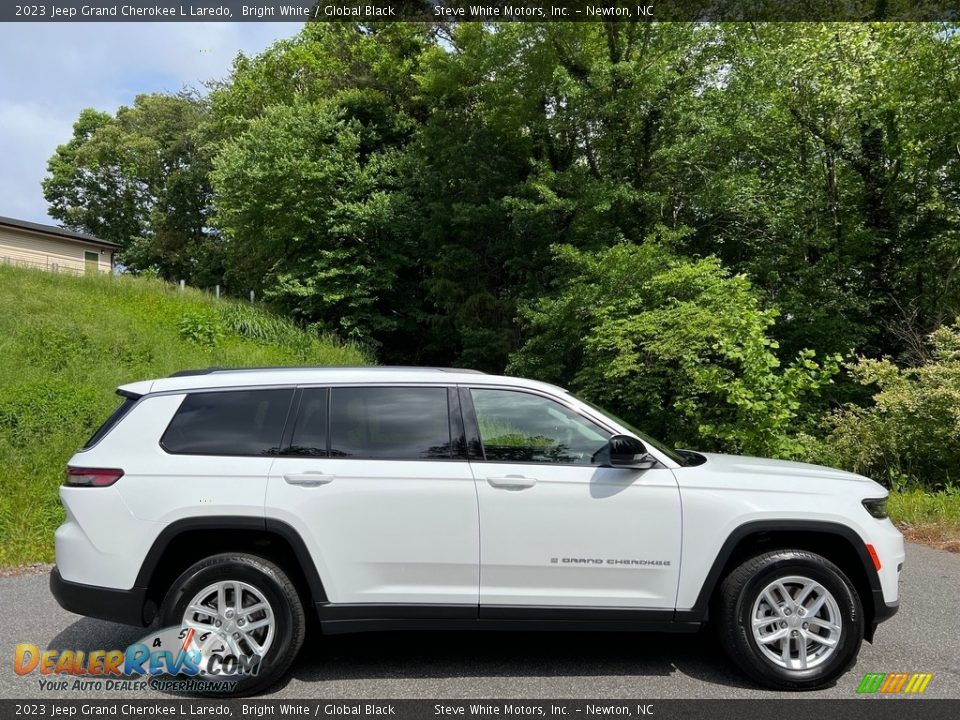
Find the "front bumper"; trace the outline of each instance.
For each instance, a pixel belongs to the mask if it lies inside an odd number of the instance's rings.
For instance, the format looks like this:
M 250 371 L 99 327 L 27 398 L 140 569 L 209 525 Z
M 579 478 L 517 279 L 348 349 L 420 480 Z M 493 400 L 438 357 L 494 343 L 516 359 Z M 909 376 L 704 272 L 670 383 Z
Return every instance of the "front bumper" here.
M 124 624 L 138 626 L 146 626 L 152 621 L 155 610 L 154 604 L 148 601 L 146 588 L 135 587 L 128 590 L 101 587 L 67 581 L 62 578 L 58 569 L 54 567 L 50 574 L 50 591 L 60 606 L 67 611 L 82 615 Z
M 900 604 L 899 593 L 896 600 L 891 603 L 886 602 L 882 589 L 874 589 L 872 593 L 873 599 L 873 612 L 872 619 L 865 629 L 864 639 L 872 643 L 875 635 L 876 630 L 879 624 L 891 618 L 898 612 Z M 898 574 L 902 566 L 902 562 L 898 568 Z
M 874 593 L 874 615 L 873 620 L 875 625 L 885 621 L 893 617 L 898 612 L 900 604 L 898 600 L 893 603 L 884 603 L 882 593 Z

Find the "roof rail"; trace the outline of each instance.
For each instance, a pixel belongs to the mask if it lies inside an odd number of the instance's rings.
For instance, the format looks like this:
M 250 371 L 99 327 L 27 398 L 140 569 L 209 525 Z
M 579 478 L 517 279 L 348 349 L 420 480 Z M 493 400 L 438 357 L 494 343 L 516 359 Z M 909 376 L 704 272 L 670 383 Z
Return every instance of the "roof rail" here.
M 207 375 L 217 373 L 239 373 L 246 372 L 287 370 L 292 371 L 315 370 L 329 370 L 333 369 L 383 371 L 396 370 L 419 371 L 434 371 L 454 373 L 487 374 L 476 369 L 413 366 L 334 366 L 264 366 L 233 368 L 219 367 L 211 367 L 203 369 L 189 369 L 175 372 L 168 376 L 170 378 Z
M 172 378 L 207 375 L 212 373 L 222 368 L 211 368 L 204 369 L 190 369 L 174 372 L 166 377 Z

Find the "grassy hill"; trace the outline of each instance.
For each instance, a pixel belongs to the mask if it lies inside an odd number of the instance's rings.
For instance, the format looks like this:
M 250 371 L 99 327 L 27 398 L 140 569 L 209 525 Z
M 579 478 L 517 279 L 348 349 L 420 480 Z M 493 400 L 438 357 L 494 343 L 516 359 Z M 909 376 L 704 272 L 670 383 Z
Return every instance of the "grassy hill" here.
M 78 278 L 31 270 L 0 266 L 0 523 L 0 566 L 53 560 L 52 536 L 63 515 L 57 494 L 66 461 L 119 403 L 114 391 L 119 384 L 166 375 L 178 370 L 211 366 L 300 365 L 357 365 L 370 363 L 361 350 L 299 329 L 288 322 L 245 303 L 213 299 L 204 293 L 151 280 L 107 276 Z

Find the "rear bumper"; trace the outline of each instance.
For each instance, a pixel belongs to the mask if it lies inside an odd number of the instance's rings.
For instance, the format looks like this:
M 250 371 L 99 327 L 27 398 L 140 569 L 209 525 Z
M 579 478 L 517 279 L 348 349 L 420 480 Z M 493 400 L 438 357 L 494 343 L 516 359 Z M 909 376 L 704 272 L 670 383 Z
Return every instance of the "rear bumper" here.
M 155 612 L 152 602 L 148 603 L 146 589 L 137 587 L 127 590 L 100 587 L 67 581 L 62 578 L 58 569 L 54 567 L 50 574 L 50 589 L 52 594 L 62 608 L 77 614 L 129 625 L 144 626 L 149 624 Z

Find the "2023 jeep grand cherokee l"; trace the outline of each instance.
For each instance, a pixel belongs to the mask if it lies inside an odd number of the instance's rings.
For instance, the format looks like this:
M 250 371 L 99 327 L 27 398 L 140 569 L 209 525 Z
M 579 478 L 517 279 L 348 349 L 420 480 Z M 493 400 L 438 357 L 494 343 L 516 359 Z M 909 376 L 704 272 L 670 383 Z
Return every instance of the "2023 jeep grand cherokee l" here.
M 124 403 L 70 462 L 61 495 L 68 517 L 56 533 L 56 559 L 50 586 L 60 605 L 73 612 L 138 625 L 180 626 L 223 633 L 233 653 L 261 658 L 260 673 L 242 682 L 240 693 L 260 691 L 286 672 L 304 640 L 306 612 L 317 612 L 323 633 L 439 628 L 695 631 L 710 620 L 734 661 L 752 678 L 768 686 L 806 690 L 830 682 L 853 663 L 863 639 L 896 610 L 904 540 L 885 514 L 886 490 L 865 477 L 809 464 L 669 450 L 624 422 L 550 384 L 467 371 L 418 368 L 200 370 L 120 387 Z

